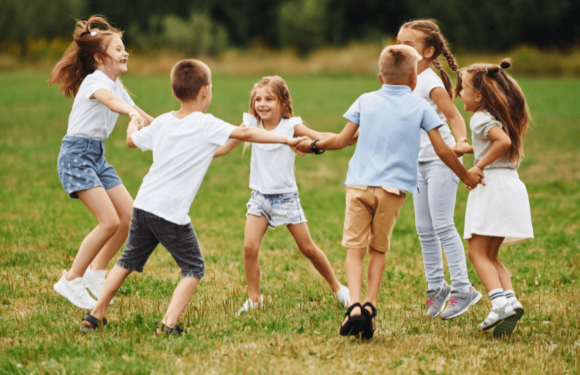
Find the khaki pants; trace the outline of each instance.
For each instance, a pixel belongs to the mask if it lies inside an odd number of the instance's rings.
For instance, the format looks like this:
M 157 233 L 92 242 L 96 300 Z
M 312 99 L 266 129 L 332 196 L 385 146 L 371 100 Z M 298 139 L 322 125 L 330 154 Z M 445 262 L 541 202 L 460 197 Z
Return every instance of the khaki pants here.
M 379 187 L 363 186 L 347 186 L 346 193 L 346 210 L 342 245 L 349 248 L 366 248 L 370 246 L 374 249 L 381 252 L 387 252 L 390 248 L 390 240 L 394 227 L 403 205 L 406 197 L 406 193 L 395 189 Z

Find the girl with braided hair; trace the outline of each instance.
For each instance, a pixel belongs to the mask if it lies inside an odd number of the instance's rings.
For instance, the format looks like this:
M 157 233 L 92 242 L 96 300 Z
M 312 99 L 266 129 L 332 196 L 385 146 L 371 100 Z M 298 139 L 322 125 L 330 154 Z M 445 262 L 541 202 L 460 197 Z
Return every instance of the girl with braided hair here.
M 413 195 L 417 233 L 420 239 L 428 288 L 427 293 L 427 318 L 451 319 L 462 315 L 483 297 L 471 284 L 468 277 L 464 246 L 454 224 L 454 211 L 459 178 L 443 162 L 437 155 L 427 133 L 421 129 L 418 172 L 418 183 L 419 193 Z M 450 68 L 457 72 L 458 67 L 446 41 L 434 19 L 425 19 L 408 22 L 402 25 L 397 36 L 397 43 L 412 46 L 423 58 L 418 62 L 416 87 L 412 92 L 428 102 L 440 118 L 442 126 L 438 129 L 446 144 L 454 149 L 458 157 L 471 148 L 467 143 L 465 122 L 452 101 L 452 82 L 438 60 L 440 54 L 445 57 Z M 449 286 L 445 281 L 441 246 L 443 246 L 449 267 L 452 282 Z M 431 66 L 440 71 L 441 78 L 429 67 Z M 447 122 L 451 125 L 452 134 Z
M 92 310 L 97 302 L 88 294 L 86 287 L 97 299 L 105 280 L 106 266 L 127 238 L 133 203 L 132 198 L 113 168 L 105 158 L 104 140 L 108 138 L 114 128 L 119 114 L 126 115 L 137 122 L 140 128 L 151 123 L 153 118 L 137 107 L 118 78 L 127 71 L 128 54 L 122 41 L 122 32 L 111 26 L 104 17 L 92 16 L 86 21 L 77 21 L 72 43 L 51 73 L 49 83 L 59 85 L 66 98 L 73 96 L 74 101 L 69 118 L 67 134 L 63 139 L 58 161 L 58 171 L 63 188 L 71 198 L 79 199 L 88 208 L 98 221 L 98 225 L 83 240 L 70 270 L 64 272 L 62 277 L 53 288 L 77 307 Z
M 509 272 L 498 258 L 499 247 L 503 244 L 508 245 L 533 240 L 533 230 L 529 200 L 525 185 L 519 178 L 517 171 L 523 152 L 523 141 L 530 121 L 530 117 L 524 96 L 517 82 L 503 71 L 511 66 L 508 60 L 503 60 L 500 66 L 493 64 L 475 64 L 458 73 L 456 93 L 464 103 L 465 110 L 473 113 L 470 122 L 473 147 L 466 152 L 475 153 L 475 164 L 472 170 L 484 173 L 485 186 L 479 185 L 470 192 L 466 208 L 464 236 L 469 242 L 468 255 L 489 295 L 492 303 L 492 308 L 488 316 L 478 327 L 481 332 L 495 327 L 493 337 L 499 337 L 512 334 L 519 319 L 525 314 L 522 304 L 516 299 Z

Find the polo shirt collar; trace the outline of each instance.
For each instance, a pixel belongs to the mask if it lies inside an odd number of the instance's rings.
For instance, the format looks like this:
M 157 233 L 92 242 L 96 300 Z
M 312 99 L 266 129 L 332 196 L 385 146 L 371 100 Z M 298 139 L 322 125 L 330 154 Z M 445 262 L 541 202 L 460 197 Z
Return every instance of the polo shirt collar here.
M 383 84 L 381 90 L 384 90 L 387 94 L 392 95 L 401 95 L 405 94 L 412 93 L 412 91 L 410 87 L 405 85 L 395 85 Z

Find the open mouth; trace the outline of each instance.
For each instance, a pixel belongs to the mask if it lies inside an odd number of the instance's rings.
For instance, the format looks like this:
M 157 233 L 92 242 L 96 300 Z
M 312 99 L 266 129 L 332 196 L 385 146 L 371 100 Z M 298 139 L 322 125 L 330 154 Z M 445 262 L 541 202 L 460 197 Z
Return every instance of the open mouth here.
M 263 115 L 266 114 L 267 114 L 271 111 L 268 109 L 260 109 L 258 112 Z
M 123 64 L 124 64 L 128 63 L 128 59 L 122 59 L 119 61 Z

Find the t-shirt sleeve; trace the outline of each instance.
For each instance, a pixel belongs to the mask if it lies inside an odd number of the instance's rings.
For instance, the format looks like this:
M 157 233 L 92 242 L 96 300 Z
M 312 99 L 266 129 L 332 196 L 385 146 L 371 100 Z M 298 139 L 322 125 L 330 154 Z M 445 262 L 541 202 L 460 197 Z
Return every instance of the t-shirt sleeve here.
M 430 94 L 432 90 L 438 87 L 445 89 L 445 87 L 441 79 L 434 73 L 427 76 L 427 78 L 423 85 L 423 88 L 425 97 L 430 97 Z
M 159 120 L 155 119 L 152 124 L 137 131 L 132 134 L 131 137 L 135 145 L 143 151 L 152 150 L 157 133 L 161 125 Z
M 86 99 L 89 100 L 93 94 L 97 91 L 101 89 L 107 89 L 110 93 L 111 89 L 109 83 L 99 75 L 95 74 L 89 74 L 82 83 L 83 87 L 83 94 Z M 113 82 L 109 80 L 111 83 Z
M 361 96 L 354 102 L 343 116 L 346 119 L 360 125 L 360 103 L 362 96 Z
M 293 127 L 294 127 L 303 123 L 301 117 L 296 116 L 298 117 L 293 117 L 287 120 L 288 122 L 287 121 L 288 126 Z
M 213 116 L 208 114 L 208 116 L 211 116 L 210 120 L 205 128 L 205 132 L 209 143 L 219 146 L 223 146 L 227 144 L 231 134 L 231 133 L 239 127 L 237 127 L 217 118 L 213 117 Z
M 258 127 L 257 124 L 257 119 L 252 115 L 248 113 L 243 113 L 243 122 L 246 127 Z
M 427 104 L 427 102 L 424 102 L 424 108 L 423 117 L 421 125 L 421 128 L 427 132 L 434 129 L 438 128 L 443 125 L 442 121 L 432 107 Z
M 483 138 L 488 138 L 488 133 L 491 128 L 495 126 L 503 127 L 502 123 L 498 121 L 490 115 L 485 114 L 481 112 L 477 112 L 477 113 L 473 115 L 470 126 L 473 133 L 478 135 Z

